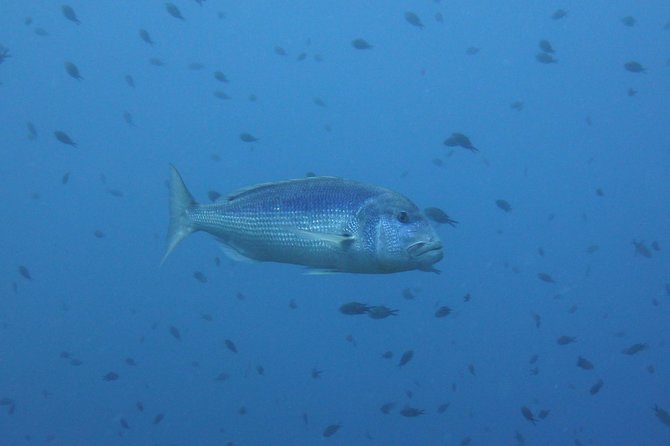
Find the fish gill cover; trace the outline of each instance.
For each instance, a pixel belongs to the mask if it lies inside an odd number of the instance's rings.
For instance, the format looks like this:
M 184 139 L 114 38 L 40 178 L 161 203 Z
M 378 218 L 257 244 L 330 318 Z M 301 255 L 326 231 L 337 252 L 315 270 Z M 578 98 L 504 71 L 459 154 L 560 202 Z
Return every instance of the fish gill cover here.
M 177 0 L 170 2 L 3 2 L 0 17 L 0 120 L 3 130 L 0 328 L 0 444 L 194 445 L 299 444 L 576 444 L 670 444 L 670 396 L 667 392 L 670 295 L 670 200 L 668 112 L 670 89 L 670 11 L 664 2 L 533 2 L 503 7 L 493 2 L 248 2 Z M 195 200 L 202 205 L 219 205 L 247 186 L 293 179 L 316 185 L 321 177 L 340 177 L 395 191 L 412 202 L 414 215 L 393 214 L 399 224 L 416 218 L 428 223 L 443 246 L 438 275 L 415 269 L 394 274 L 304 274 L 306 262 L 268 263 L 267 253 L 236 250 L 247 262 L 232 261 L 209 237 L 194 233 L 162 266 L 169 192 L 169 163 L 179 167 Z M 354 231 L 310 231 L 299 218 L 290 225 L 290 236 L 348 250 L 359 239 Z

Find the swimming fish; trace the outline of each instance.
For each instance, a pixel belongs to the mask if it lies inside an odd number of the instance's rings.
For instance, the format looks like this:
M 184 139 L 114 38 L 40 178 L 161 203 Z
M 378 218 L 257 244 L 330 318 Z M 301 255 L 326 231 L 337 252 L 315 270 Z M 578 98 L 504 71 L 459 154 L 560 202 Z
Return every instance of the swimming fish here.
M 312 177 L 261 184 L 236 191 L 212 204 L 198 204 L 189 192 L 176 168 L 171 165 L 170 192 L 170 223 L 164 260 L 184 238 L 195 231 L 205 231 L 218 238 L 226 252 L 234 259 L 264 261 L 304 265 L 322 272 L 387 273 L 415 270 L 438 272 L 432 266 L 443 257 L 442 242 L 428 221 L 413 202 L 398 193 L 381 187 L 334 177 Z

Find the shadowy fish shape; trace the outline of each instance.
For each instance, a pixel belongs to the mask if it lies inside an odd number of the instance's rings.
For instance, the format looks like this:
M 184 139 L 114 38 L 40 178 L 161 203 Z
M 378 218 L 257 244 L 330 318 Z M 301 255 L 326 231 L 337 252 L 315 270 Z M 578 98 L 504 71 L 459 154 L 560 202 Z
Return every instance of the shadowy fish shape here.
M 129 87 L 134 88 L 135 86 L 134 80 L 132 76 L 130 75 L 126 75 L 124 78 L 126 82 L 126 83 Z
M 341 425 L 339 424 L 334 424 L 327 426 L 324 430 L 322 434 L 323 437 L 330 437 L 337 433 L 341 427 Z
M 398 366 L 401 367 L 405 365 L 413 359 L 414 354 L 413 350 L 409 350 L 404 352 L 399 361 Z
M 382 305 L 374 306 L 369 308 L 367 312 L 369 317 L 373 319 L 383 319 L 389 316 L 393 315 L 397 315 L 398 310 L 391 309 L 387 307 Z
M 393 402 L 387 402 L 389 403 L 385 403 L 380 407 L 380 411 L 385 414 L 389 414 L 395 407 L 397 405 Z
M 594 366 L 589 360 L 579 355 L 577 363 L 577 366 L 585 370 L 591 370 L 595 367 Z
M 634 355 L 648 349 L 648 345 L 645 343 L 636 343 L 622 350 L 622 353 L 628 355 Z
M 589 390 L 589 391 L 591 395 L 595 395 L 600 391 L 604 384 L 604 382 L 602 379 L 598 379 L 598 381 L 591 386 Z
M 450 147 L 454 147 L 459 146 L 465 148 L 474 152 L 478 152 L 478 150 L 471 142 L 469 138 L 464 133 L 455 132 L 444 141 L 444 145 Z
M 547 64 L 558 63 L 558 60 L 553 57 L 552 55 L 546 52 L 538 52 L 535 57 L 537 61 L 543 64 Z
M 229 339 L 225 339 L 224 342 L 225 346 L 232 352 L 234 353 L 238 353 L 238 350 L 236 346 L 233 341 Z
M 351 42 L 353 47 L 360 50 L 371 49 L 374 47 L 370 44 L 364 39 L 360 38 L 356 38 Z
M 227 83 L 228 81 L 227 77 L 226 76 L 223 72 L 219 71 L 215 71 L 213 74 L 214 77 L 217 81 Z
M 424 414 L 425 410 L 407 406 L 406 406 L 399 412 L 401 416 L 408 417 L 416 417 L 420 415 Z
M 258 138 L 251 134 L 246 132 L 244 132 L 239 135 L 241 141 L 249 143 L 250 142 L 255 142 L 259 140 Z
M 407 22 L 412 25 L 419 28 L 423 28 L 425 26 L 424 25 L 421 20 L 416 13 L 409 11 L 408 11 L 404 13 L 404 17 Z
M 429 207 L 424 209 L 424 213 L 426 217 L 435 222 L 439 224 L 443 224 L 445 223 L 455 227 L 458 222 L 449 217 L 444 211 L 439 208 L 435 207 Z
M 576 342 L 576 337 L 564 335 L 560 336 L 557 340 L 557 344 L 560 345 L 567 345 Z
M 83 80 L 83 77 L 81 76 L 78 68 L 74 63 L 70 62 L 64 62 L 64 67 L 68 75 L 72 77 L 77 80 Z
M 156 425 L 160 423 L 164 418 L 164 414 L 162 413 L 160 413 L 156 415 L 153 420 L 153 424 Z
M 68 145 L 75 147 L 77 147 L 77 144 L 71 139 L 69 135 L 62 131 L 58 130 L 56 130 L 55 132 L 54 130 L 54 135 L 57 140 L 62 143 Z
M 185 20 L 177 6 L 174 3 L 168 2 L 165 5 L 166 11 L 173 17 L 181 20 Z
M 140 29 L 139 31 L 139 35 L 142 40 L 146 43 L 150 45 L 153 45 L 154 43 L 148 32 L 144 29 Z
M 303 265 L 325 272 L 376 273 L 391 273 L 411 270 L 436 271 L 432 266 L 443 257 L 441 241 L 426 218 L 409 199 L 393 191 L 381 187 L 334 177 L 312 177 L 262 184 L 238 190 L 212 204 L 198 204 L 189 192 L 176 169 L 171 166 L 170 193 L 170 223 L 164 260 L 182 239 L 197 231 L 206 231 L 221 241 L 225 250 L 232 258 Z
M 556 283 L 552 276 L 547 273 L 538 273 L 537 277 L 542 281 L 548 283 Z
M 634 17 L 630 16 L 626 16 L 621 19 L 622 24 L 626 26 L 631 27 L 635 26 L 636 22 L 636 20 Z
M 74 10 L 71 6 L 67 5 L 62 5 L 61 10 L 65 18 L 79 25 L 80 21 L 77 16 Z
M 344 314 L 349 315 L 354 315 L 365 314 L 371 307 L 365 304 L 358 302 L 350 302 L 344 304 L 340 306 L 339 311 Z
M 452 311 L 450 307 L 446 306 L 440 306 L 435 312 L 435 314 L 434 314 L 436 318 L 442 318 L 449 315 Z
M 179 330 L 174 326 L 170 326 L 169 329 L 170 334 L 176 339 L 179 340 L 181 340 L 181 335 Z
M 551 44 L 548 40 L 544 39 L 539 41 L 539 47 L 543 52 L 547 53 L 552 54 L 555 52 Z
M 537 424 L 536 423 L 538 420 L 537 419 L 532 412 L 527 406 L 522 406 L 521 409 L 522 416 L 527 420 L 533 424 Z
M 628 71 L 634 73 L 638 73 L 645 72 L 646 70 L 639 62 L 635 61 L 629 61 L 624 64 L 624 68 Z
M 662 408 L 655 404 L 654 409 L 655 414 L 660 421 L 664 424 L 668 426 L 670 426 L 670 413 L 666 410 Z
M 115 372 L 109 372 L 103 376 L 103 380 L 106 381 L 115 381 L 119 379 L 119 375 Z
M 495 201 L 495 204 L 501 209 L 506 212 L 511 212 L 512 208 L 511 204 L 507 201 L 503 199 L 499 199 Z
M 22 265 L 18 267 L 19 274 L 23 277 L 28 280 L 32 280 L 32 277 L 27 267 L 26 267 Z
M 568 14 L 568 12 L 567 11 L 562 9 L 557 9 L 551 16 L 551 18 L 554 20 L 558 20 L 563 18 L 567 16 Z

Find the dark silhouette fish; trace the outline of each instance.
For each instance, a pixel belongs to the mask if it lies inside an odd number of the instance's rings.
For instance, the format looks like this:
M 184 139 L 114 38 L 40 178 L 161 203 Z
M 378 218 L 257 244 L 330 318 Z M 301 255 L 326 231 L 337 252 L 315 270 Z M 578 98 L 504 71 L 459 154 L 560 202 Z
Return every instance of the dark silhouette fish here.
M 596 395 L 602 388 L 604 384 L 604 382 L 602 379 L 598 379 L 598 381 L 591 386 L 589 390 L 589 393 L 592 395 Z
M 577 366 L 585 370 L 591 370 L 595 367 L 594 366 L 589 360 L 579 355 L 577 363 Z
M 148 32 L 144 29 L 140 29 L 139 31 L 139 35 L 142 40 L 146 43 L 150 45 L 153 45 L 154 43 Z
M 536 423 L 538 420 L 537 419 L 532 412 L 527 406 L 522 406 L 521 409 L 522 416 L 527 420 L 533 424 L 537 424 Z
M 450 307 L 446 306 L 441 306 L 435 311 L 434 316 L 437 318 L 442 318 L 448 316 L 452 311 Z
M 559 9 L 552 14 L 551 18 L 554 20 L 558 20 L 563 18 L 567 16 L 568 14 L 567 10 Z
M 439 208 L 435 207 L 429 207 L 424 209 L 424 213 L 426 217 L 435 222 L 439 224 L 448 224 L 455 227 L 458 222 L 449 217 L 444 211 Z
M 467 149 L 473 152 L 478 152 L 478 150 L 472 143 L 469 138 L 464 133 L 455 132 L 444 141 L 444 145 L 450 147 L 454 147 L 459 146 Z
M 67 5 L 62 5 L 61 10 L 65 18 L 79 25 L 80 21 L 77 16 L 74 10 L 71 6 Z
M 406 406 L 398 413 L 402 416 L 411 418 L 414 417 L 424 414 L 425 410 L 407 406 Z
M 77 80 L 83 80 L 83 78 L 80 73 L 78 68 L 74 63 L 70 62 L 64 62 L 64 67 L 68 75 L 72 77 Z
M 539 41 L 539 47 L 543 52 L 547 53 L 552 54 L 555 52 L 551 44 L 548 40 L 544 39 Z
M 424 25 L 421 20 L 416 13 L 409 11 L 408 11 L 404 13 L 404 17 L 407 22 L 411 25 L 419 28 L 423 28 L 425 26 Z
M 371 307 L 363 303 L 357 302 L 350 302 L 344 304 L 340 306 L 339 311 L 344 314 L 349 315 L 358 315 L 367 313 Z
M 2 64 L 6 59 L 11 57 L 8 49 L 1 45 L 0 46 L 0 64 Z
M 383 319 L 389 316 L 393 316 L 397 315 L 398 310 L 391 309 L 383 305 L 376 305 L 378 306 L 373 306 L 369 308 L 367 312 L 369 317 L 373 319 Z
M 629 61 L 624 64 L 624 68 L 628 71 L 634 73 L 638 73 L 645 72 L 646 70 L 639 62 L 635 61 Z
M 645 343 L 636 343 L 622 350 L 622 353 L 628 355 L 634 355 L 648 349 L 648 345 Z
M 325 272 L 378 273 L 391 273 L 415 269 L 436 272 L 433 265 L 443 257 L 441 241 L 428 221 L 411 201 L 396 192 L 377 186 L 333 177 L 312 177 L 261 184 L 236 191 L 212 204 L 198 204 L 190 194 L 176 169 L 171 167 L 170 223 L 164 260 L 182 239 L 197 231 L 206 231 L 221 241 L 225 250 L 232 258 L 303 265 Z
M 556 59 L 550 54 L 546 52 L 538 52 L 535 57 L 537 61 L 543 64 L 549 64 L 556 63 L 559 61 Z
M 225 339 L 227 340 L 224 340 L 224 344 L 230 351 L 234 353 L 238 353 L 238 350 L 234 342 L 229 339 Z
M 410 362 L 414 355 L 414 354 L 413 350 L 409 350 L 405 352 L 404 352 L 399 361 L 398 366 L 401 367 L 405 365 L 409 362 Z
M 175 18 L 182 20 L 185 20 L 177 6 L 173 3 L 169 2 L 165 4 L 166 12 L 167 10 L 168 14 Z
M 323 437 L 330 437 L 337 433 L 341 427 L 341 425 L 339 424 L 334 424 L 327 426 L 324 430 L 322 434 Z
M 68 145 L 75 147 L 77 147 L 77 144 L 71 139 L 69 135 L 62 131 L 56 130 L 55 132 L 54 130 L 54 135 L 57 140 L 62 143 Z
M 366 41 L 367 40 L 360 38 L 356 38 L 358 39 L 355 39 L 351 42 L 353 47 L 357 49 L 361 50 L 370 49 L 374 47 Z
M 249 143 L 250 142 L 255 142 L 259 140 L 258 138 L 251 134 L 246 132 L 244 132 L 239 135 L 241 141 Z
M 506 212 L 511 212 L 512 208 L 511 204 L 507 201 L 503 199 L 499 199 L 495 201 L 495 204 L 502 210 Z

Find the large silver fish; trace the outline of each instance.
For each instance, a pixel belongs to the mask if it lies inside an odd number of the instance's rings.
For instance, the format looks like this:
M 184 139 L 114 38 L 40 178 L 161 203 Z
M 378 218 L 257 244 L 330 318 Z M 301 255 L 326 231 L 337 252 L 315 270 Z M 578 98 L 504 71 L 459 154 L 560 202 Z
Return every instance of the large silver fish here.
M 443 258 L 442 243 L 432 227 L 414 203 L 402 195 L 385 188 L 333 177 L 310 177 L 262 184 L 239 190 L 210 204 L 198 204 L 186 187 L 177 169 L 171 166 L 170 189 L 170 224 L 164 261 L 182 239 L 193 232 L 202 231 L 210 233 L 222 242 L 224 249 L 231 257 L 303 265 L 322 272 L 391 273 L 416 269 L 438 272 L 431 266 Z

